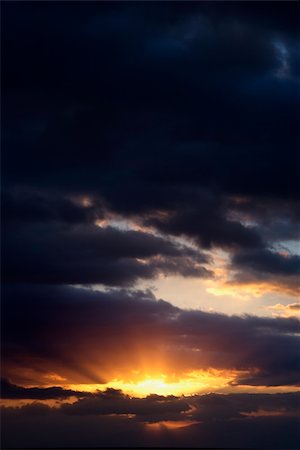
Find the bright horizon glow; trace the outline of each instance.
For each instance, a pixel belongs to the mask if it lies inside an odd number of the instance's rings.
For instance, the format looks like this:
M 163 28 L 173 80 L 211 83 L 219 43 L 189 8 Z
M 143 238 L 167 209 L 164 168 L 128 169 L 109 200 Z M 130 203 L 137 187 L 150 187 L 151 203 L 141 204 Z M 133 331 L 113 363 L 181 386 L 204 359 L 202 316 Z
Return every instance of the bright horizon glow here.
M 74 390 L 87 391 L 92 392 L 98 390 L 102 391 L 110 388 L 122 390 L 125 394 L 143 398 L 144 397 L 151 394 L 164 395 L 174 395 L 178 396 L 185 395 L 191 395 L 199 393 L 206 393 L 218 389 L 225 389 L 229 382 L 235 378 L 236 373 L 228 371 L 220 371 L 213 370 L 209 371 L 193 371 L 186 374 L 180 379 L 173 381 L 169 381 L 167 375 L 163 374 L 152 376 L 146 376 L 140 380 L 124 380 L 120 378 L 116 378 L 105 384 L 71 384 L 65 387 Z

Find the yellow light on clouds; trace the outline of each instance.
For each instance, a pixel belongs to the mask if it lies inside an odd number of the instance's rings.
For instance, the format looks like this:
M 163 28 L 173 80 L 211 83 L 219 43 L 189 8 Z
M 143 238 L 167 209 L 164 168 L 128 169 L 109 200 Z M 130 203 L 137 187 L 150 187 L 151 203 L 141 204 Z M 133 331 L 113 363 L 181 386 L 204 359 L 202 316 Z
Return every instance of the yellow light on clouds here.
M 80 391 L 88 391 L 90 392 L 98 390 L 102 391 L 108 388 L 118 389 L 129 395 L 132 395 L 141 398 L 151 394 L 164 395 L 192 395 L 198 393 L 210 392 L 213 390 L 225 388 L 236 376 L 236 372 L 226 371 L 208 370 L 210 371 L 193 371 L 186 374 L 177 380 L 172 380 L 164 374 L 153 376 L 146 376 L 139 380 L 124 380 L 120 378 L 116 378 L 105 384 L 98 385 L 92 384 L 68 385 L 67 388 Z

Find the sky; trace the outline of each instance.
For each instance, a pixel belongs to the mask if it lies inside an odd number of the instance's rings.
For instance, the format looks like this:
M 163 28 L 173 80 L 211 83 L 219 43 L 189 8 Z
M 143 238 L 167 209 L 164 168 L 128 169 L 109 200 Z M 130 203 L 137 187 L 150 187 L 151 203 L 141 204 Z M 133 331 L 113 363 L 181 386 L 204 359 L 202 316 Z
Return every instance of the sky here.
M 1 412 L 3 448 L 146 447 L 298 448 L 300 396 L 299 293 L 300 256 L 299 237 L 299 2 L 2 2 L 2 264 L 1 336 L 2 346 Z

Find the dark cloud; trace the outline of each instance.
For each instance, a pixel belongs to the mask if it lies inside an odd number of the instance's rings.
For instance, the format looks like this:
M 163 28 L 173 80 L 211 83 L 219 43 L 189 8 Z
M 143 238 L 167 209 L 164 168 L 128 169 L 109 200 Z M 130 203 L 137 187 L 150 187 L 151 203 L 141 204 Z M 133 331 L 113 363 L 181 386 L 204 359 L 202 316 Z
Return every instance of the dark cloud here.
M 148 222 L 164 232 L 177 235 L 183 235 L 194 238 L 200 246 L 208 248 L 212 246 L 216 246 L 225 248 L 236 247 L 248 247 L 252 248 L 261 247 L 263 244 L 262 240 L 256 230 L 244 226 L 239 222 L 226 219 L 225 214 L 218 204 L 218 200 L 214 200 L 200 197 L 197 203 L 197 208 L 187 210 L 183 208 L 176 212 L 170 214 L 170 217 L 159 219 L 154 218 Z
M 64 446 L 69 447 L 76 439 L 77 445 L 95 446 L 99 442 L 117 445 L 122 442 L 115 437 L 123 438 L 130 444 L 145 446 L 150 443 L 154 446 L 165 446 L 169 444 L 176 447 L 186 446 L 191 447 L 197 446 L 201 436 L 201 446 L 222 445 L 233 447 L 245 448 L 245 432 L 247 437 L 247 445 L 251 444 L 251 448 L 287 448 L 295 448 L 298 441 L 298 432 L 296 424 L 296 416 L 299 411 L 299 393 L 279 394 L 231 394 L 227 395 L 213 394 L 180 398 L 176 397 L 150 396 L 142 399 L 130 398 L 119 391 L 109 390 L 71 404 L 63 404 L 57 408 L 51 408 L 43 404 L 35 403 L 18 408 L 14 407 L 6 407 L 1 410 L 6 425 L 4 439 L 8 447 L 16 446 L 19 441 L 18 436 L 26 436 L 26 445 L 44 446 L 46 438 L 53 447 Z M 156 432 L 149 432 L 146 424 L 160 421 L 163 417 L 170 417 L 173 422 L 187 422 L 185 427 L 178 429 L 168 429 L 162 425 Z M 193 420 L 195 424 L 189 425 L 188 420 Z M 50 433 L 55 428 L 57 433 Z M 272 415 L 275 411 L 277 416 Z
M 34 223 L 52 222 L 72 224 L 92 223 L 104 217 L 103 208 L 101 204 L 96 205 L 90 204 L 85 206 L 80 203 L 81 198 L 76 199 L 72 199 L 65 197 L 37 191 L 33 191 L 22 189 L 18 189 L 4 192 L 2 196 L 2 216 L 6 223 Z
M 299 393 L 272 394 L 213 394 L 213 393 L 195 397 L 190 399 L 190 403 L 195 407 L 192 417 L 198 420 L 209 422 L 209 421 L 228 420 L 240 418 L 245 418 L 247 415 L 255 413 L 262 413 L 266 416 L 275 412 L 283 414 L 296 414 L 299 409 Z
M 127 285 L 135 283 L 139 279 L 147 279 L 156 277 L 159 273 L 172 274 L 179 274 L 186 276 L 208 277 L 213 276 L 212 272 L 204 268 L 202 264 L 210 262 L 205 254 L 163 238 L 144 232 L 129 230 L 120 230 L 110 227 L 102 228 L 92 224 L 67 226 L 60 223 L 51 225 L 50 224 L 31 224 L 20 227 L 9 225 L 3 230 L 3 252 L 5 259 L 5 264 L 3 268 L 3 278 L 8 282 L 83 284 L 90 283 L 101 283 L 109 285 Z
M 144 370 L 155 370 L 157 360 L 161 371 L 162 360 L 169 373 L 182 374 L 192 371 L 212 368 L 238 371 L 236 384 L 269 386 L 294 385 L 299 383 L 299 321 L 295 318 L 260 318 L 253 316 L 240 317 L 194 311 L 181 310 L 164 301 L 157 301 L 151 292 L 113 290 L 105 292 L 100 292 L 68 287 L 34 287 L 30 286 L 18 287 L 6 287 L 3 293 L 4 311 L 3 317 L 4 329 L 3 341 L 6 370 L 4 374 L 15 382 L 24 383 L 29 381 L 22 377 L 29 365 L 33 371 L 39 369 L 42 359 L 45 374 L 50 367 L 63 377 L 85 380 L 114 377 L 118 373 L 140 369 L 140 348 L 152 364 Z M 81 348 L 80 355 L 76 350 Z
M 243 248 L 266 248 L 268 241 L 297 237 L 297 223 L 284 220 L 286 211 L 297 211 L 296 200 L 299 187 L 297 147 L 298 75 L 296 64 L 298 52 L 295 6 L 258 9 L 254 4 L 243 10 L 236 5 L 227 9 L 220 5 L 175 3 L 171 4 L 118 5 L 98 4 L 77 5 L 71 11 L 68 5 L 11 5 L 3 6 L 5 49 L 3 69 L 4 105 L 3 159 L 5 192 L 4 210 L 8 219 L 77 223 L 92 221 L 103 213 L 102 207 L 124 215 L 140 215 L 165 233 L 188 236 L 204 247 Z M 35 261 L 49 273 L 40 279 L 49 282 L 73 282 L 76 276 L 79 283 L 106 282 L 111 285 L 131 283 L 140 278 L 152 278 L 159 270 L 155 264 L 143 266 L 133 261 L 107 261 L 107 275 L 96 276 L 93 260 L 88 265 L 60 270 L 56 259 L 45 253 L 43 262 Z M 257 206 L 265 198 L 264 212 L 272 202 L 281 202 L 276 219 L 258 227 L 245 225 L 242 220 L 229 218 L 230 206 L 225 202 L 228 196 L 248 198 L 248 206 L 256 220 L 266 214 Z M 33 275 L 22 273 L 16 262 L 8 261 L 9 281 L 35 281 Z M 91 195 L 97 204 L 83 209 L 69 199 L 82 195 Z M 182 274 L 210 275 L 203 269 L 193 269 L 191 261 L 182 260 Z M 171 216 L 165 221 L 153 217 L 153 211 L 165 211 Z M 174 262 L 165 271 L 174 272 Z M 99 260 L 101 274 L 106 271 Z M 31 258 L 27 254 L 28 272 Z M 85 260 L 80 251 L 77 257 Z
M 262 198 L 232 197 L 227 199 L 226 205 L 229 216 L 233 220 L 251 223 L 253 228 L 262 238 L 266 242 L 277 243 L 281 241 L 285 241 L 298 240 L 300 236 L 300 229 L 299 225 L 300 215 L 300 209 L 297 200 L 286 200 L 278 198 Z
M 296 255 L 285 255 L 263 249 L 263 250 L 248 251 L 236 254 L 233 258 L 233 264 L 236 268 L 240 267 L 248 270 L 252 270 L 259 273 L 266 273 L 276 275 L 300 275 L 300 256 Z
M 81 397 L 87 396 L 90 394 L 86 392 L 75 391 L 68 389 L 64 389 L 60 387 L 36 388 L 38 387 L 29 388 L 25 388 L 11 383 L 5 379 L 1 379 L 1 399 L 35 399 L 39 400 L 56 399 L 65 399 L 72 396 Z
M 173 396 L 166 397 L 155 395 L 151 395 L 145 398 L 133 398 L 123 394 L 122 392 L 110 389 L 102 393 L 100 393 L 86 399 L 82 399 L 71 405 L 65 404 L 60 407 L 63 413 L 70 415 L 97 415 L 120 414 L 134 414 L 140 421 L 155 422 L 162 420 L 178 420 L 180 414 L 190 409 L 190 406 L 184 398 L 177 398 Z
M 59 411 L 67 415 L 81 416 L 106 415 L 134 415 L 136 420 L 149 423 L 170 420 L 199 420 L 203 421 L 230 420 L 234 418 L 244 418 L 250 414 L 257 413 L 270 414 L 274 411 L 282 415 L 297 414 L 299 408 L 300 392 L 277 394 L 210 394 L 187 396 L 182 397 L 151 394 L 143 398 L 138 398 L 126 395 L 121 390 L 109 389 L 92 393 L 77 393 L 79 397 L 87 397 L 79 399 L 73 403 L 60 403 Z M 4 408 L 12 412 L 16 409 L 21 410 L 28 414 L 35 414 L 38 405 L 46 406 L 36 402 L 28 406 L 35 407 L 31 411 L 27 405 L 18 409 L 13 407 Z M 41 399 L 46 399 L 48 389 L 58 389 L 54 388 L 43 389 L 31 388 L 46 395 Z M 55 411 L 56 408 L 47 406 L 49 410 Z M 15 386 L 21 392 L 23 388 Z M 20 396 L 14 398 L 24 398 Z
M 269 283 L 269 286 L 274 290 L 285 292 L 296 297 L 299 293 L 299 284 L 298 280 L 300 271 L 300 257 L 286 252 L 278 252 L 265 249 L 258 249 L 256 250 L 246 250 L 240 251 L 234 254 L 229 268 L 231 273 L 231 279 L 228 283 L 233 281 L 241 285 L 246 284 Z
M 259 18 L 256 6 L 251 7 L 252 17 L 220 8 L 219 13 L 215 7 L 172 5 L 121 5 L 113 7 L 98 5 L 79 5 L 70 13 L 69 5 L 40 7 L 6 6 L 4 10 L 6 51 L 4 68 L 6 143 L 4 158 L 7 182 L 48 186 L 66 190 L 100 192 L 117 210 L 138 211 L 177 200 L 176 187 L 188 185 L 219 186 L 230 193 L 262 194 L 295 197 L 297 190 L 297 161 L 295 144 L 297 137 L 297 92 L 292 63 L 287 76 L 277 77 L 283 63 L 278 42 L 285 48 L 290 59 L 295 53 L 297 34 L 294 27 L 288 34 L 286 24 L 295 21 L 292 7 L 283 8 Z

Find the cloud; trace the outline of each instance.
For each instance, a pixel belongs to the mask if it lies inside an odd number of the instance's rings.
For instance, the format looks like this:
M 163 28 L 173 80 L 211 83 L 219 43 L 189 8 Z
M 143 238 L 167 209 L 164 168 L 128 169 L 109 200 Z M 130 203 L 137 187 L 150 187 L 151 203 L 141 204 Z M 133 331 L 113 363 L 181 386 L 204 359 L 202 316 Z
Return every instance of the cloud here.
M 71 14 L 67 6 L 61 7 L 50 6 L 43 10 L 34 5 L 28 9 L 7 6 L 3 12 L 8 25 L 5 29 L 6 53 L 4 68 L 6 115 L 5 119 L 6 135 L 5 160 L 8 183 L 49 187 L 62 191 L 82 191 L 97 192 L 104 196 L 114 209 L 135 212 L 176 202 L 182 194 L 182 187 L 218 186 L 225 192 L 253 195 L 297 197 L 297 163 L 295 146 L 297 131 L 297 85 L 289 79 L 278 79 L 274 74 L 281 67 L 275 43 L 280 39 L 286 42 L 287 53 L 294 54 L 296 35 L 293 8 L 279 9 L 274 14 L 266 13 L 260 18 L 254 5 L 246 16 L 243 12 L 201 6 L 184 8 L 171 4 L 164 8 L 135 5 L 117 8 L 91 5 L 79 7 Z M 68 26 L 57 25 L 57 11 Z M 37 34 L 43 44 L 43 50 L 36 43 Z
M 4 154 L 5 180 L 4 216 L 11 223 L 32 222 L 32 234 L 43 234 L 37 223 L 89 224 L 106 211 L 128 218 L 138 217 L 140 223 L 149 222 L 161 232 L 177 236 L 188 236 L 203 248 L 219 247 L 225 249 L 270 249 L 273 242 L 297 237 L 298 164 L 297 159 L 297 69 L 295 61 L 299 53 L 293 6 L 280 7 L 274 12 L 266 8 L 258 10 L 254 4 L 247 8 L 247 14 L 236 5 L 228 9 L 197 4 L 184 7 L 177 5 L 121 5 L 117 6 L 79 4 L 71 15 L 68 5 L 50 5 L 41 10 L 36 4 L 25 10 L 22 6 L 4 6 L 6 55 L 3 67 L 5 116 L 3 126 L 5 130 Z M 194 269 L 191 259 L 159 263 L 154 262 L 144 265 L 132 260 L 97 261 L 98 271 L 94 263 L 65 267 L 63 254 L 61 264 L 48 252 L 31 267 L 32 249 L 27 255 L 20 253 L 20 266 L 28 264 L 27 272 L 9 259 L 7 273 L 10 281 L 73 283 L 76 276 L 78 283 L 106 283 L 112 285 L 126 285 L 142 278 L 151 279 L 161 272 L 191 274 L 204 278 L 212 275 L 203 268 Z M 278 43 L 284 47 L 289 64 L 289 77 L 276 77 L 282 65 L 278 52 Z M 227 198 L 242 198 L 247 205 L 234 205 L 240 215 L 231 219 L 232 205 Z M 92 198 L 95 203 L 84 208 L 72 200 L 80 196 Z M 246 210 L 255 223 L 247 225 L 240 214 Z M 19 228 L 11 229 L 12 241 L 18 240 Z M 159 219 L 157 212 L 169 214 L 167 220 Z M 80 250 L 78 256 L 84 263 L 85 257 Z M 65 19 L 57 25 L 58 14 Z M 10 256 L 19 249 L 9 249 Z M 276 217 L 270 213 L 276 209 Z
M 156 422 L 162 420 L 178 420 L 180 414 L 190 409 L 190 406 L 184 398 L 177 398 L 173 396 L 165 397 L 157 395 L 151 395 L 142 399 L 129 397 L 120 391 L 110 389 L 102 393 L 100 392 L 90 398 L 78 400 L 77 402 L 69 405 L 65 404 L 60 407 L 63 413 L 70 415 L 87 415 L 132 414 L 138 417 L 139 421 Z
M 297 200 L 288 199 L 283 199 L 279 197 L 260 197 L 262 198 L 240 197 L 227 197 L 227 209 L 231 218 L 244 223 L 251 223 L 254 228 L 262 237 L 265 242 L 276 242 L 299 239 L 299 227 L 300 211 Z
M 278 252 L 265 249 L 259 249 L 255 250 L 245 250 L 234 253 L 229 269 L 230 278 L 226 284 L 237 284 L 238 286 L 247 285 L 262 286 L 263 290 L 271 290 L 279 292 L 285 292 L 289 295 L 296 296 L 299 294 L 299 286 L 298 279 L 300 271 L 300 256 L 292 254 L 288 252 Z
M 297 385 L 299 381 L 298 363 L 299 359 L 299 321 L 295 318 L 260 318 L 253 316 L 238 317 L 206 312 L 182 310 L 162 300 L 156 300 L 151 292 L 118 290 L 114 289 L 103 292 L 68 287 L 29 286 L 8 286 L 3 291 L 5 333 L 3 338 L 5 358 L 4 375 L 15 383 L 31 384 L 41 379 L 40 368 L 46 373 L 54 372 L 67 379 L 69 383 L 99 383 L 115 379 L 133 379 L 132 369 L 140 371 L 140 377 L 151 375 L 155 378 L 164 372 L 167 376 L 175 375 L 179 379 L 192 371 L 213 369 L 231 371 L 233 384 L 261 386 Z M 25 376 L 30 368 L 31 382 Z
M 237 267 L 245 268 L 248 270 L 253 270 L 254 272 L 288 276 L 291 275 L 296 275 L 300 274 L 300 256 L 296 255 L 285 255 L 264 249 L 263 250 L 247 251 L 236 254 L 233 258 L 233 265 Z
M 180 274 L 184 276 L 211 278 L 214 274 L 202 265 L 209 262 L 209 258 L 203 253 L 173 242 L 166 238 L 159 237 L 145 232 L 130 230 L 121 230 L 111 227 L 102 228 L 93 224 L 66 225 L 61 223 L 49 224 L 33 224 L 15 226 L 7 225 L 3 231 L 5 264 L 3 271 L 3 277 L 7 282 L 34 283 L 90 284 L 94 283 L 119 286 L 133 284 L 139 279 L 147 279 L 154 278 L 161 274 Z
M 197 206 L 187 210 L 183 207 L 168 218 L 158 218 L 150 219 L 149 223 L 166 233 L 177 235 L 183 235 L 194 238 L 201 247 L 208 248 L 214 246 L 221 247 L 226 249 L 234 247 L 254 248 L 263 246 L 263 241 L 257 232 L 249 227 L 245 227 L 239 222 L 226 219 L 225 213 L 222 209 L 222 205 L 217 198 L 213 199 L 205 196 L 200 196 L 197 200 Z
M 245 431 L 251 437 L 249 442 L 253 448 L 261 447 L 262 443 L 272 444 L 272 448 L 282 448 L 283 444 L 288 448 L 293 448 L 297 441 L 297 431 L 296 420 L 299 409 L 299 393 L 281 394 L 232 394 L 228 395 L 214 394 L 181 398 L 177 397 L 149 396 L 143 399 L 131 398 L 118 391 L 109 390 L 71 404 L 64 404 L 55 408 L 38 403 L 17 407 L 2 407 L 2 415 L 6 425 L 4 439 L 10 448 L 19 442 L 19 436 L 26 436 L 26 444 L 43 446 L 45 439 L 54 447 L 69 446 L 76 440 L 78 446 L 85 442 L 94 447 L 96 442 L 112 443 L 116 445 L 121 442 L 116 437 L 126 438 L 126 442 L 137 443 L 142 446 L 150 443 L 155 446 L 165 446 L 168 442 L 175 446 L 180 445 L 185 441 L 187 446 L 196 446 L 200 435 L 203 445 L 225 445 L 244 447 L 245 441 Z M 147 426 L 154 422 L 163 423 L 155 432 L 148 430 Z M 182 428 L 169 428 L 165 424 L 179 422 Z M 55 428 L 58 433 L 50 433 Z
M 273 316 L 281 316 L 285 317 L 296 316 L 300 313 L 300 303 L 295 303 L 284 305 L 280 303 L 276 303 L 278 304 L 266 306 L 265 309 L 271 311 Z
M 14 189 L 4 192 L 2 196 L 2 209 L 5 222 L 22 224 L 23 223 L 33 223 L 31 224 L 53 222 L 71 224 L 77 224 L 92 223 L 102 218 L 104 214 L 103 207 L 99 201 L 95 205 L 92 199 L 76 198 L 70 198 L 57 194 L 46 192 L 22 189 Z
M 65 399 L 73 396 L 80 397 L 88 396 L 90 393 L 84 392 L 76 391 L 55 386 L 46 388 L 40 388 L 36 387 L 30 388 L 25 388 L 11 383 L 5 379 L 1 379 L 1 399 L 34 399 L 38 400 L 57 399 Z
M 125 394 L 121 390 L 107 389 L 93 393 L 85 393 L 86 398 L 81 398 L 72 403 L 62 403 L 56 407 L 47 406 L 50 411 L 59 411 L 66 415 L 80 416 L 109 415 L 128 415 L 141 422 L 156 422 L 170 420 L 199 420 L 207 422 L 221 420 L 230 420 L 234 418 L 244 418 L 252 414 L 261 414 L 267 416 L 276 413 L 283 415 L 296 414 L 299 409 L 299 392 L 275 394 L 211 394 L 187 396 L 183 397 L 158 395 L 152 394 L 142 398 L 131 397 Z M 36 402 L 19 407 L 5 407 L 5 411 L 18 412 L 23 411 L 29 415 L 36 412 L 38 405 L 46 406 L 40 403 Z M 45 393 L 54 388 L 45 389 L 31 388 Z M 77 397 L 84 397 L 83 393 L 78 392 Z M 21 392 L 22 388 L 15 386 Z
M 299 310 L 300 308 L 300 304 L 298 303 L 295 303 L 287 305 L 288 308 L 292 310 Z

